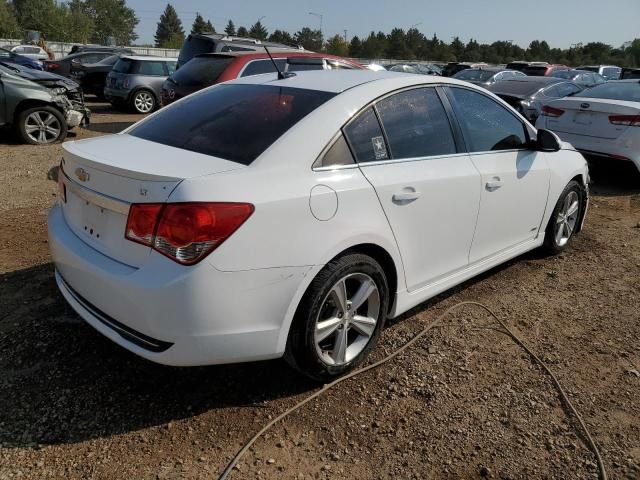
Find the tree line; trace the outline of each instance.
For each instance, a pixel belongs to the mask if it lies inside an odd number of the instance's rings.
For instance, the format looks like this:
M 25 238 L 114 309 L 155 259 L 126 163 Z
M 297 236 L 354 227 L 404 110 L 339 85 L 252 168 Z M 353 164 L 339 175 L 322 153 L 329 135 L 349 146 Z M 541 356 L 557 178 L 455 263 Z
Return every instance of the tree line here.
M 338 34 L 325 39 L 321 30 L 304 27 L 293 33 L 278 29 L 271 32 L 259 21 L 248 27 L 238 26 L 230 19 L 221 33 L 254 38 L 292 45 L 299 45 L 309 50 L 325 52 L 341 56 L 356 58 L 420 60 L 485 62 L 499 64 L 517 60 L 545 61 L 576 66 L 583 64 L 611 64 L 635 67 L 640 66 L 640 38 L 616 47 L 601 42 L 579 43 L 565 49 L 553 48 L 544 40 L 533 40 L 526 49 L 509 41 L 498 41 L 488 44 L 472 39 L 465 43 L 457 36 L 447 43 L 434 35 L 429 37 L 415 28 L 407 29 L 395 28 L 389 33 L 371 31 L 366 37 L 353 36 L 350 40 Z M 47 40 L 80 43 L 104 43 L 113 38 L 118 45 L 131 45 L 137 38 L 135 29 L 139 21 L 133 10 L 126 5 L 126 0 L 69 0 L 63 4 L 52 0 L 0 0 L 0 38 L 21 38 L 27 30 L 40 31 Z M 156 47 L 179 49 L 187 35 L 177 12 L 170 3 L 159 18 L 154 39 Z M 198 12 L 190 30 L 195 33 L 216 32 L 215 26 Z

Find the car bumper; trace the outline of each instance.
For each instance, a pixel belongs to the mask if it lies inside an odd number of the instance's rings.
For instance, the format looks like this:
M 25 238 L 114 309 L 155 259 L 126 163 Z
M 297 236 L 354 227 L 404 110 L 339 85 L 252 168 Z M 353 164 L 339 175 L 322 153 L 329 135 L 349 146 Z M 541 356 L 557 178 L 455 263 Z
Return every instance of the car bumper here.
M 627 160 L 633 162 L 640 171 L 640 135 L 635 139 L 630 137 L 626 137 L 624 133 L 616 139 L 609 139 L 593 137 L 562 132 L 555 132 L 562 140 L 570 143 L 575 148 L 585 154 L 589 154 L 619 160 Z
M 152 251 L 142 268 L 134 268 L 120 263 L 102 254 L 85 243 L 73 233 L 67 224 L 60 206 L 56 204 L 49 213 L 48 224 L 50 248 L 56 270 L 56 280 L 61 293 L 74 310 L 88 323 L 101 333 L 126 349 L 154 362 L 177 366 L 206 365 L 261 360 L 280 357 L 284 353 L 285 318 L 290 315 L 292 302 L 311 267 L 276 268 L 235 272 L 220 272 L 205 260 L 194 266 L 184 267 Z
M 124 102 L 128 99 L 130 92 L 129 90 L 121 89 L 117 89 L 106 87 L 104 89 L 104 95 L 107 100 L 111 102 L 116 101 Z

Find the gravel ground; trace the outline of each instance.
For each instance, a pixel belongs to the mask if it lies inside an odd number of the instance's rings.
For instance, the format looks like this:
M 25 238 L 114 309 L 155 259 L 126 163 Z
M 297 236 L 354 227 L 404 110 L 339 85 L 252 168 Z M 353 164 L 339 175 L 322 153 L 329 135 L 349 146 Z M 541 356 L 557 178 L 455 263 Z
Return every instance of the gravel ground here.
M 46 180 L 48 170 L 59 163 L 61 146 L 36 147 L 16 144 L 6 132 L 0 132 L 0 181 L 3 201 L 0 207 L 0 478 L 122 478 L 151 479 L 216 478 L 237 449 L 264 423 L 319 388 L 278 361 L 238 365 L 183 369 L 159 366 L 136 357 L 99 335 L 75 315 L 56 291 L 46 238 L 46 212 L 55 198 L 55 183 Z M 231 477 L 239 479 L 424 478 L 598 478 L 595 460 L 547 377 L 480 310 L 466 309 L 452 316 L 403 355 L 383 367 L 343 383 L 276 426 L 249 451 Z M 631 167 L 599 164 L 593 169 L 594 195 L 584 231 L 565 254 L 549 258 L 534 251 L 428 302 L 388 325 L 372 358 L 378 359 L 402 345 L 446 308 L 462 300 L 479 300 L 501 315 L 553 369 L 587 422 L 602 452 L 611 478 L 640 479 L 640 290 L 640 177 Z M 96 103 L 91 127 L 77 131 L 77 139 L 118 131 L 141 117 L 111 111 Z

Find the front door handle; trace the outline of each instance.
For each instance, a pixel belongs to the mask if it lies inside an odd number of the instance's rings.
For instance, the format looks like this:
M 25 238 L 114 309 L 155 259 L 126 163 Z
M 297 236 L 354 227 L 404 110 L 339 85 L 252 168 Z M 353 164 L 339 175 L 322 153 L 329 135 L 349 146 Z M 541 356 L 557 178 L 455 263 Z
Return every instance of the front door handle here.
M 501 177 L 494 177 L 489 181 L 487 182 L 485 186 L 488 191 L 494 191 L 502 187 L 503 184 L 500 178 Z
M 420 192 L 413 190 L 404 190 L 393 194 L 392 200 L 395 202 L 407 202 L 417 200 L 420 196 Z

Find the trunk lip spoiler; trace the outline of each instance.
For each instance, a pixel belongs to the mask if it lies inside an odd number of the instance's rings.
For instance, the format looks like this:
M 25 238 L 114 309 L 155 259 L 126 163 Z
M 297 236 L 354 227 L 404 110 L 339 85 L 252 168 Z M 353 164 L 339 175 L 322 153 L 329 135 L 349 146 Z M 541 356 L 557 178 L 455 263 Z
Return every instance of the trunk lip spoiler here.
M 119 213 L 124 215 L 128 215 L 131 204 L 121 200 L 98 192 L 78 183 L 69 177 L 63 169 L 62 173 L 66 180 L 65 186 L 76 195 L 86 201 L 105 209 Z

